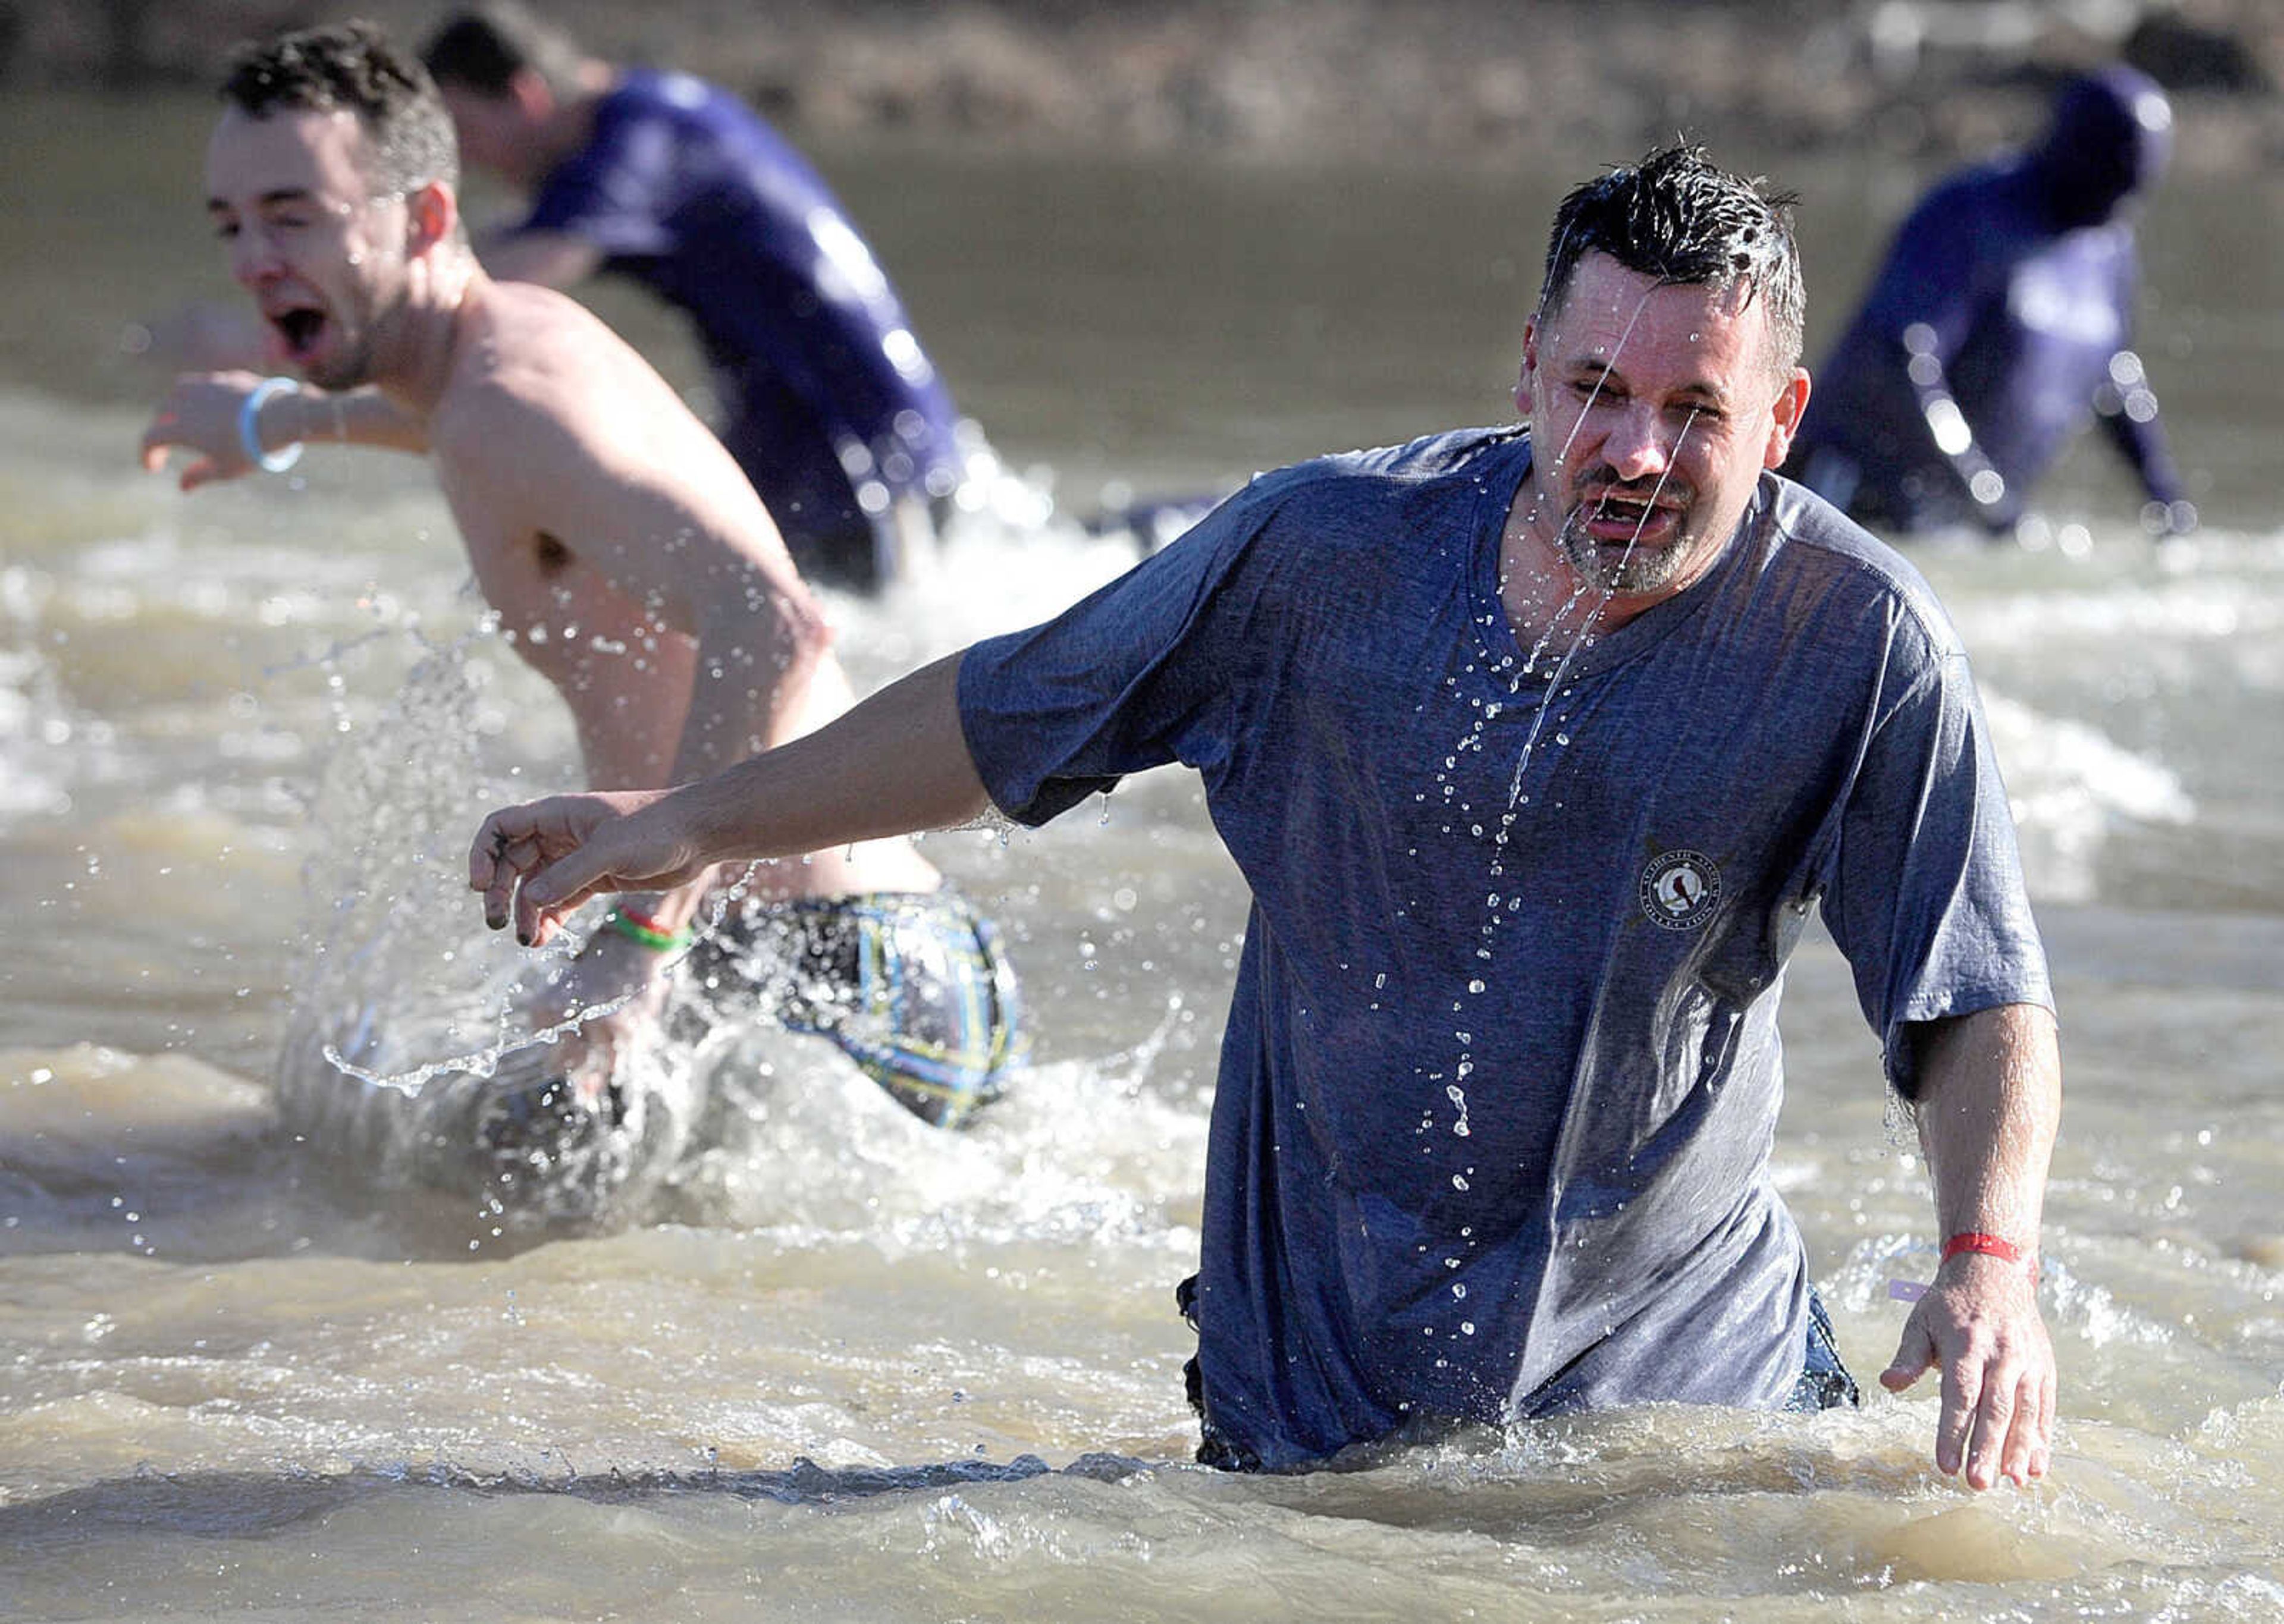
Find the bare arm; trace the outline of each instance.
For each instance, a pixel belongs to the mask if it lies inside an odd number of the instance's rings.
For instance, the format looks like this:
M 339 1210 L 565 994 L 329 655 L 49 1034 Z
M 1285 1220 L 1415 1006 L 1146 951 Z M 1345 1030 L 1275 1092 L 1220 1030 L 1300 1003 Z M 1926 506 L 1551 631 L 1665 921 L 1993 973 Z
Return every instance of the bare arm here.
M 1919 1129 L 1933 1183 L 1939 1231 L 1944 1238 L 1970 1233 L 1999 1237 L 2022 1250 L 2025 1262 L 1967 1251 L 1946 1260 L 1905 1324 L 1895 1359 L 1880 1378 L 1890 1391 L 1903 1391 L 1931 1367 L 1943 1383 L 1935 1459 L 1946 1474 L 1964 1470 L 1970 1487 L 1988 1488 L 2003 1474 L 2023 1485 L 2043 1476 L 2048 1467 L 2055 1412 L 2056 1371 L 2052 1345 L 2037 1306 L 2034 1269 L 2047 1171 L 2061 1112 L 2060 1064 L 2053 1018 L 2036 1005 L 2009 1005 L 1928 1026 L 1920 1034 Z
M 159 472 L 175 449 L 194 454 L 179 476 L 183 490 L 243 475 L 254 470 L 240 429 L 240 411 L 262 377 L 248 371 L 181 375 L 156 410 L 140 444 L 140 458 L 145 472 Z M 365 445 L 420 454 L 427 449 L 426 426 L 417 417 L 371 387 L 336 394 L 298 384 L 293 390 L 275 392 L 262 402 L 254 426 L 262 449 L 274 453 L 297 442 L 327 442 Z
M 508 231 L 489 236 L 478 246 L 481 262 L 490 275 L 503 280 L 534 283 L 557 289 L 568 289 L 596 273 L 605 257 L 592 244 L 565 232 L 536 231 Z
M 787 855 L 861 840 L 973 822 L 991 808 L 965 739 L 957 704 L 958 654 L 899 680 L 818 730 L 704 779 L 670 791 L 559 796 L 493 812 L 480 828 L 470 852 L 470 888 L 483 892 L 487 923 L 497 930 L 513 917 L 520 941 L 541 943 L 587 898 L 606 892 L 663 889 L 686 884 L 718 862 Z

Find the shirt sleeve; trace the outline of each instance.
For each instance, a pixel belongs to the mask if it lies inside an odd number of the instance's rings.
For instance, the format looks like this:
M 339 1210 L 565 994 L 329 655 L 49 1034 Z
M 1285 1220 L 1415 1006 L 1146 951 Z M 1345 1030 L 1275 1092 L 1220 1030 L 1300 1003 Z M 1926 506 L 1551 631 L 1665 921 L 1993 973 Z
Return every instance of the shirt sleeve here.
M 2010 807 L 1964 654 L 1935 652 L 1873 725 L 1843 814 L 1841 839 L 1822 906 L 1826 925 L 1851 965 L 1862 1011 L 1882 1040 L 1888 1080 L 1907 1099 L 1917 1092 L 1909 1026 L 2022 1002 L 2053 1007 L 2045 961 L 2024 885 Z
M 549 174 L 519 231 L 563 233 L 586 241 L 606 255 L 653 256 L 669 251 L 674 244 L 667 221 L 676 156 L 674 132 L 665 119 L 622 113 L 598 120 L 591 141 Z
M 962 657 L 958 697 L 962 725 L 972 757 L 996 806 L 1008 816 L 1035 827 L 1133 772 L 1178 761 L 1208 771 L 1234 749 L 1248 675 L 1259 664 L 1268 634 L 1249 635 L 1263 620 L 1263 573 L 1255 545 L 1275 504 L 1273 475 L 1233 496 L 1175 543 L 1043 626 L 981 642 Z

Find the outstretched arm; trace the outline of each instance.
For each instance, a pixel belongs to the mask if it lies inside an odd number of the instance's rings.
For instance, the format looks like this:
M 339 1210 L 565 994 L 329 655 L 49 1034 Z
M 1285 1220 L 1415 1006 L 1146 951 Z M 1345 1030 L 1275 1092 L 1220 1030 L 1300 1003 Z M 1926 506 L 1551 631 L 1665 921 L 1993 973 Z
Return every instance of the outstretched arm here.
M 2093 406 L 2103 430 L 2140 481 L 2147 501 L 2143 515 L 2145 527 L 2159 535 L 2185 535 L 2197 527 L 2198 517 L 2194 504 L 2186 500 L 2163 425 L 2158 404 L 2138 354 L 2123 348 L 2111 357 L 2103 387 L 2097 391 Z
M 1891 1391 L 1903 1391 L 1930 1369 L 1938 1370 L 1942 1386 L 1935 1460 L 1942 1472 L 1964 1472 L 1970 1487 L 1988 1488 L 2003 1474 L 2023 1485 L 2045 1475 L 2050 1457 L 2056 1397 L 2055 1356 L 2036 1301 L 2036 1259 L 2047 1169 L 2060 1116 L 2060 1066 L 2053 1017 L 2041 1007 L 2016 1003 L 1920 1028 L 1918 1119 L 1920 1142 L 1929 1165 L 1941 1235 L 1995 1238 L 2020 1251 L 2021 1261 L 1968 1249 L 1947 1258 L 1905 1324 L 1896 1356 L 1880 1379 Z
M 565 232 L 534 230 L 490 234 L 478 245 L 479 258 L 488 272 L 497 279 L 533 283 L 558 289 L 569 289 L 588 279 L 602 268 L 603 253 L 583 238 Z
M 254 452 L 275 454 L 304 441 L 364 444 L 418 454 L 427 450 L 426 426 L 416 417 L 372 387 L 334 394 L 286 379 L 256 400 L 255 391 L 270 379 L 246 371 L 180 375 L 155 411 L 140 445 L 140 457 L 145 472 L 157 472 L 166 465 L 170 450 L 180 449 L 193 455 L 178 477 L 183 490 L 246 474 L 254 468 Z
M 672 790 L 558 796 L 493 812 L 481 826 L 470 852 L 470 887 L 483 893 L 487 923 L 497 930 L 513 918 L 519 940 L 532 945 L 546 941 L 569 913 L 591 896 L 608 892 L 666 889 L 688 883 L 718 862 L 791 855 L 860 841 L 975 821 L 991 808 L 961 729 L 957 702 L 958 654 L 923 668 L 881 691 L 825 727 L 708 777 Z

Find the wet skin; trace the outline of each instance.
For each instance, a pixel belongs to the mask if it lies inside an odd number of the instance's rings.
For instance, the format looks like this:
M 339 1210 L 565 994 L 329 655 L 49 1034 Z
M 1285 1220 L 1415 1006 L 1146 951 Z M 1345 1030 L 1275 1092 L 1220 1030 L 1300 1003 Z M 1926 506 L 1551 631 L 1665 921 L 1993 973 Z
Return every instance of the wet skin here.
M 1808 373 L 1773 356 L 1764 303 L 1747 289 L 1664 284 L 1595 252 L 1581 260 L 1561 303 L 1527 324 L 1517 404 L 1533 424 L 1534 465 L 1512 508 L 1502 550 L 1505 598 L 1512 623 L 1525 636 L 1589 623 L 1607 631 L 1701 580 L 1726 546 L 1762 472 L 1781 463 L 1809 394 Z

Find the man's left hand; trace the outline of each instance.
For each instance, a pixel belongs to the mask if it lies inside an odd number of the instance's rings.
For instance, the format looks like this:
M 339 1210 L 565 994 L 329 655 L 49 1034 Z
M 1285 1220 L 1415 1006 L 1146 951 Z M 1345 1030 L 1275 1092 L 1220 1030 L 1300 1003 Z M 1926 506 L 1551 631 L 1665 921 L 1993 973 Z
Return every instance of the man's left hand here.
M 580 903 L 606 891 L 671 890 L 703 877 L 710 866 L 674 816 L 674 808 L 641 816 L 656 803 L 669 800 L 670 791 L 639 791 L 560 795 L 494 811 L 484 820 L 469 850 L 469 886 L 484 894 L 485 922 L 495 930 L 514 919 L 520 942 L 544 946 Z
M 2050 1464 L 2057 1384 L 2054 1351 L 2036 1303 L 2034 1278 L 2024 1264 L 1967 1252 L 1947 1261 L 1906 1322 L 1894 1360 L 1879 1378 L 1884 1388 L 1900 1394 L 1932 1368 L 1940 1371 L 1941 1405 L 1935 1450 L 1936 1465 L 1947 1475 L 1963 1472 L 1970 1487 L 1991 1488 L 2002 1475 L 2024 1487 L 2044 1477 Z

